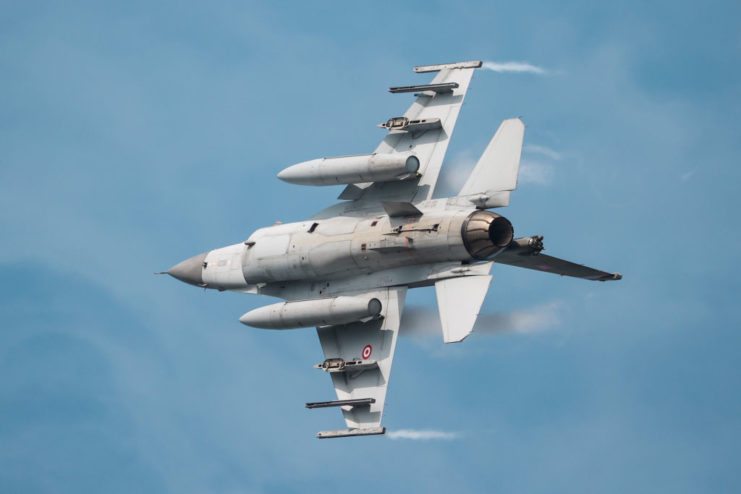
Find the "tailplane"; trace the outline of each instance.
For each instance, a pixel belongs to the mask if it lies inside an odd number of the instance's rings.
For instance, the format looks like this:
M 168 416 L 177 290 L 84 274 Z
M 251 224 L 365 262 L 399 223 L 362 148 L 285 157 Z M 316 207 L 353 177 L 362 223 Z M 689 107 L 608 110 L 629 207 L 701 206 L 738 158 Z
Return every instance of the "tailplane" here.
M 477 275 L 475 276 L 467 276 L 439 281 L 435 284 L 438 306 L 445 343 L 459 342 L 466 338 L 472 331 L 492 279 L 492 275 Z

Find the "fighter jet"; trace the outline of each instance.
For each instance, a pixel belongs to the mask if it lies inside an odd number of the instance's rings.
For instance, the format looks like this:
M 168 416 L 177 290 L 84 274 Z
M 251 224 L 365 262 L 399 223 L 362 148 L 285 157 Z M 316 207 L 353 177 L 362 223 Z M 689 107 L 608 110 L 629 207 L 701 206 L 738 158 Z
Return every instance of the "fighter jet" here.
M 542 254 L 543 236 L 516 237 L 510 220 L 489 210 L 509 206 L 511 192 L 516 189 L 525 126 L 519 118 L 503 120 L 457 196 L 432 199 L 446 151 L 474 71 L 483 64 L 479 61 L 414 67 L 415 73 L 436 73 L 430 83 L 389 88 L 390 93 L 413 93 L 416 99 L 402 116 L 392 118 L 378 125 L 389 132 L 372 154 L 318 158 L 291 166 L 278 173 L 279 180 L 309 186 L 346 185 L 336 204 L 304 221 L 261 228 L 239 243 L 205 252 L 179 263 L 165 272 L 178 280 L 203 288 L 272 296 L 285 300 L 247 312 L 238 320 L 247 326 L 277 330 L 316 327 L 325 359 L 313 367 L 330 375 L 338 400 L 307 403 L 306 408 L 340 407 L 348 429 L 318 432 L 320 438 L 384 434 L 382 415 L 407 290 L 427 286 L 435 287 L 444 343 L 462 342 L 472 331 L 492 278 L 492 265 L 503 264 L 596 281 L 620 280 L 621 274 L 610 273 Z

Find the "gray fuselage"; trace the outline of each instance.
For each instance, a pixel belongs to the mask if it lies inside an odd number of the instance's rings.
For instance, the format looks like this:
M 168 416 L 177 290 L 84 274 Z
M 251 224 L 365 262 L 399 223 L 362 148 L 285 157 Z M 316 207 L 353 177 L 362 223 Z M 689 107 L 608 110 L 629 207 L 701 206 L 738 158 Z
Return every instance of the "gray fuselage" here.
M 213 250 L 185 261 L 171 270 L 173 275 L 187 282 L 208 288 L 223 290 L 240 290 L 252 286 L 263 286 L 282 282 L 305 281 L 319 282 L 354 277 L 405 266 L 457 261 L 486 260 L 497 254 L 512 240 L 512 225 L 504 218 L 488 211 L 455 208 L 450 210 L 440 209 L 415 216 L 399 217 L 384 214 L 360 217 L 341 216 L 317 220 L 275 225 L 257 230 L 244 242 Z M 503 231 L 496 231 L 495 226 L 504 227 Z

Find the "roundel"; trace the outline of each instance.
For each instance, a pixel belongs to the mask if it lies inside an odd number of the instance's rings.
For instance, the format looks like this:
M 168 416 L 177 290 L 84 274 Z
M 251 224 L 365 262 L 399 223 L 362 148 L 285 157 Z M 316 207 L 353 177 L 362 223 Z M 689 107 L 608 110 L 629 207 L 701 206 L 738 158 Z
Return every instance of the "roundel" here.
M 372 346 L 369 344 L 365 346 L 362 351 L 362 357 L 363 359 L 367 359 L 371 356 L 372 352 Z

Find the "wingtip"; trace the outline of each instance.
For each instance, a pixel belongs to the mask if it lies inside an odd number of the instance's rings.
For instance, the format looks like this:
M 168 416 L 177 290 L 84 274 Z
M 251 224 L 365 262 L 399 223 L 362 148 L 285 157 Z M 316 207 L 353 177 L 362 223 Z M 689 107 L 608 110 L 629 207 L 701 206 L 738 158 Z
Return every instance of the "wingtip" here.
M 439 71 L 443 69 L 453 69 L 474 68 L 472 69 L 480 68 L 483 64 L 483 60 L 474 60 L 472 61 L 458 62 L 429 65 L 417 66 L 413 67 L 414 72 L 419 73 L 431 72 L 435 72 Z

